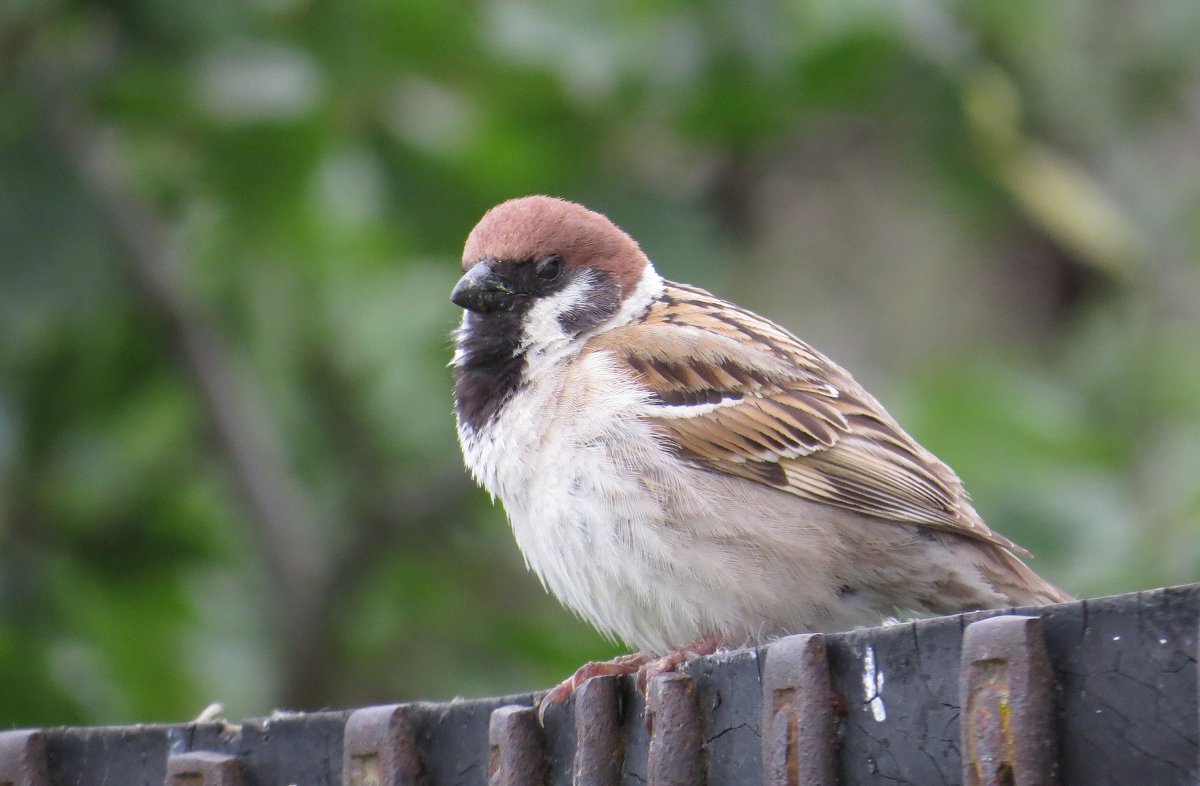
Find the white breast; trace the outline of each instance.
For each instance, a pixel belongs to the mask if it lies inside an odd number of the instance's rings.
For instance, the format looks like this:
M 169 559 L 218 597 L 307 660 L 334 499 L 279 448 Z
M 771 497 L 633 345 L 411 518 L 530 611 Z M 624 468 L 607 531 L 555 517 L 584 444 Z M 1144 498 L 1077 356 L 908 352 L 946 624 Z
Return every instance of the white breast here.
M 602 354 L 592 354 L 561 366 L 565 373 L 540 374 L 502 408 L 495 419 L 476 434 L 460 426 L 459 434 L 467 464 L 478 481 L 503 504 L 527 564 L 562 602 L 606 633 L 643 646 L 665 644 L 654 611 L 653 563 L 665 559 L 668 546 L 659 536 L 662 507 L 660 496 L 639 476 L 639 470 L 662 460 L 662 451 L 648 425 L 636 416 L 645 398 Z

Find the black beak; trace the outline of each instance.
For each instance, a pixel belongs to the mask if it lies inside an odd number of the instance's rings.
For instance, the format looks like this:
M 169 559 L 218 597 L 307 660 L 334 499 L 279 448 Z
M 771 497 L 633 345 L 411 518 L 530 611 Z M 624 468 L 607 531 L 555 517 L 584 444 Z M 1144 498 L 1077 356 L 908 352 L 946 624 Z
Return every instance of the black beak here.
M 519 295 L 507 280 L 494 272 L 485 260 L 476 264 L 458 281 L 451 295 L 452 302 L 465 309 L 480 313 L 488 313 L 498 311 L 511 311 L 515 306 Z

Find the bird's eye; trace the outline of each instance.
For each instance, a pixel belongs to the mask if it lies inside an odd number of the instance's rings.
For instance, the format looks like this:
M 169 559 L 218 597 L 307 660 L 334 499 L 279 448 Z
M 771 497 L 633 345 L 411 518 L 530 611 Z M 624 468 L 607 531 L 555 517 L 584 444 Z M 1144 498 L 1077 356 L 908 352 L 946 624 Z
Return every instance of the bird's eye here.
M 538 279 L 544 283 L 552 282 L 560 276 L 562 268 L 563 262 L 560 256 L 556 255 L 550 255 L 540 260 L 537 264 L 535 272 Z

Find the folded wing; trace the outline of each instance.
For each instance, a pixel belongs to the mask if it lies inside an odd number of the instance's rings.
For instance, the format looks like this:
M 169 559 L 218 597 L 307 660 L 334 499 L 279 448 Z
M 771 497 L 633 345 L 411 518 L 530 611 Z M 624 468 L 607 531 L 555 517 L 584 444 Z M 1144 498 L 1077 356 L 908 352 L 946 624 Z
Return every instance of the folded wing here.
M 607 351 L 630 369 L 650 391 L 650 419 L 681 458 L 708 469 L 765 484 L 805 500 L 832 505 L 883 520 L 915 524 L 962 535 L 1023 553 L 1021 548 L 990 530 L 973 510 L 956 474 L 909 436 L 847 372 L 779 326 L 698 289 L 672 284 L 641 321 L 597 335 L 590 343 L 590 351 Z

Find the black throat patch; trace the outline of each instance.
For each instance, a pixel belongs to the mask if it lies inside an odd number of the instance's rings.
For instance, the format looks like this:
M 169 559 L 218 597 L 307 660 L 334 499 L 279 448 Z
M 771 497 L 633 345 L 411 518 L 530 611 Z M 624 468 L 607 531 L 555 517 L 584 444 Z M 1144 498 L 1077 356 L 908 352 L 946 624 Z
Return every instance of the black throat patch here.
M 457 411 L 461 423 L 477 432 L 490 421 L 521 387 L 527 362 L 524 351 L 520 351 L 529 312 L 535 303 L 559 293 L 582 277 L 582 297 L 557 315 L 557 322 L 566 336 L 576 337 L 598 326 L 613 315 L 620 306 L 620 286 L 612 276 L 599 271 L 565 271 L 551 281 L 540 281 L 536 274 L 537 268 L 533 262 L 494 261 L 491 265 L 513 295 L 511 310 L 468 311 L 458 335 L 458 348 L 462 357 L 454 368 Z
M 458 414 L 462 423 L 477 431 L 485 425 L 520 387 L 526 361 L 523 353 L 516 353 L 522 339 L 523 323 L 527 308 L 507 312 L 497 312 L 485 315 L 468 312 L 458 336 L 458 347 L 463 357 L 454 369 L 455 384 L 454 391 Z

